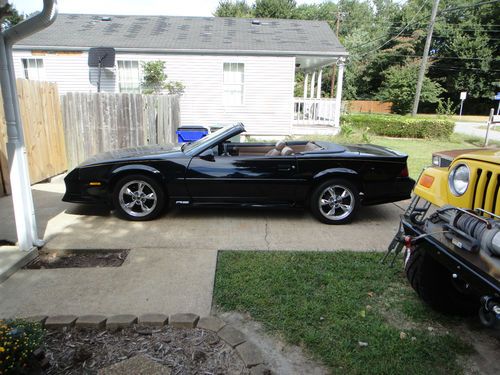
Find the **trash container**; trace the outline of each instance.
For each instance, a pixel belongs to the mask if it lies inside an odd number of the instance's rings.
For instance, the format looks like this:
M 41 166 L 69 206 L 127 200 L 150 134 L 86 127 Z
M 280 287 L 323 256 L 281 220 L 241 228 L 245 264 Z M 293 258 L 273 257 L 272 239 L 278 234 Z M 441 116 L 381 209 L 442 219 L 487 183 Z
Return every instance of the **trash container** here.
M 193 142 L 198 140 L 202 138 L 207 135 L 209 131 L 206 127 L 202 126 L 180 126 L 176 132 L 178 138 L 178 142 L 180 143 Z

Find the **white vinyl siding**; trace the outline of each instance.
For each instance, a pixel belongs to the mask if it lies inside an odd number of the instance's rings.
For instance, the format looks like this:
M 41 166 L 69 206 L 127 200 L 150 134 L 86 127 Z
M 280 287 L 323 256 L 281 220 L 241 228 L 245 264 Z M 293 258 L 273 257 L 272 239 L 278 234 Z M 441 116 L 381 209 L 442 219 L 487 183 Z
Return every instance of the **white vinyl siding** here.
M 43 59 L 39 58 L 26 58 L 22 60 L 23 67 L 24 73 L 24 78 L 30 80 L 36 80 L 41 81 L 45 80 L 46 74 L 45 76 L 45 71 L 43 61 Z
M 116 53 L 116 62 L 121 60 L 145 62 L 159 60 L 165 61 L 165 71 L 169 80 L 182 82 L 185 86 L 185 91 L 181 98 L 181 125 L 228 125 L 239 121 L 244 124 L 249 134 L 264 135 L 286 135 L 291 133 L 293 110 L 293 97 L 295 66 L 295 57 L 202 55 Z M 87 52 L 69 54 L 48 53 L 43 56 L 46 79 L 52 82 L 57 82 L 60 94 L 77 91 L 84 92 L 97 92 L 97 71 L 87 65 Z M 244 76 L 243 101 L 241 105 L 231 106 L 224 105 L 224 63 L 244 64 Z M 118 75 L 118 68 L 104 68 L 100 87 L 102 92 L 119 92 Z M 15 71 L 18 78 L 24 78 L 21 59 L 33 57 L 30 50 L 14 50 Z
M 139 61 L 125 60 L 117 60 L 118 80 L 119 92 L 136 93 L 141 93 L 141 85 L 140 66 Z
M 243 104 L 244 92 L 244 63 L 224 63 L 223 66 L 224 101 L 224 105 L 229 106 L 237 106 Z

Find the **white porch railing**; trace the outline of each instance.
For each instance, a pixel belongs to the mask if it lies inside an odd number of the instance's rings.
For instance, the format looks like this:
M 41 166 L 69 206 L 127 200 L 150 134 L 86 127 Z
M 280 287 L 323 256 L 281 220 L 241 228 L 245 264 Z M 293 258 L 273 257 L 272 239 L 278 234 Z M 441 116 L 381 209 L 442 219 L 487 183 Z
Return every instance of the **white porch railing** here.
M 300 98 L 294 98 L 294 110 L 293 125 L 335 125 L 335 114 L 336 98 L 306 98 L 308 99 Z

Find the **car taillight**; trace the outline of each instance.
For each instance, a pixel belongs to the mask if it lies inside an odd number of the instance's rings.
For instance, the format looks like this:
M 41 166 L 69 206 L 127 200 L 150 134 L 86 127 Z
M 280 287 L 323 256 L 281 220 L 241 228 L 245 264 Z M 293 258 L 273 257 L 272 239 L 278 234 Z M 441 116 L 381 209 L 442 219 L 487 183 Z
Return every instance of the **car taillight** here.
M 400 177 L 409 177 L 409 173 L 407 165 L 405 165 L 405 166 L 400 173 Z

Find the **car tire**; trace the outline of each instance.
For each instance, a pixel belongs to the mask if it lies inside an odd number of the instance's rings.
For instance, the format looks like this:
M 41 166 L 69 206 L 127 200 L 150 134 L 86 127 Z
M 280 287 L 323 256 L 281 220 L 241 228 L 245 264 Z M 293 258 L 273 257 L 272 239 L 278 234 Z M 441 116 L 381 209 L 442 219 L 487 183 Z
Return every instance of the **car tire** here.
M 462 292 L 456 286 L 451 273 L 448 269 L 433 258 L 420 246 L 417 246 L 410 251 L 405 262 L 405 272 L 412 288 L 416 291 L 419 297 L 432 308 L 442 313 L 454 315 L 469 316 L 477 314 L 479 307 L 479 300 L 476 296 Z
M 341 179 L 332 179 L 322 183 L 314 189 L 310 201 L 312 214 L 320 221 L 326 224 L 344 224 L 352 221 L 358 211 L 360 203 L 359 192 L 355 185 L 348 181 Z
M 127 220 L 136 221 L 146 221 L 154 219 L 160 215 L 164 208 L 165 202 L 165 194 L 160 184 L 153 178 L 143 175 L 138 174 L 124 177 L 117 182 L 113 190 L 113 202 L 117 216 Z

